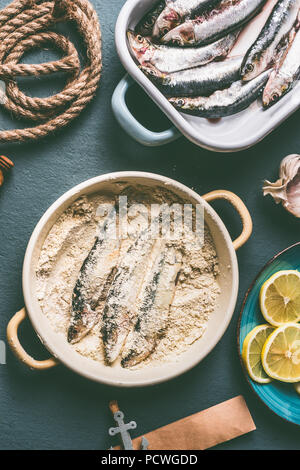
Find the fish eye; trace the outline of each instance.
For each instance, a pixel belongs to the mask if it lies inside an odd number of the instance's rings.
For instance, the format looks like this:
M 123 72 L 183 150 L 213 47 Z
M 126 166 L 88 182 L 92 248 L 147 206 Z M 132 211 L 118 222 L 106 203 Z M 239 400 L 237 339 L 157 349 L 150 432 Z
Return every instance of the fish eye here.
M 141 35 L 137 35 L 137 40 L 140 42 L 142 42 L 143 38 Z
M 183 106 L 184 104 L 184 100 L 183 99 L 179 99 L 178 101 L 177 99 L 177 103 L 179 106 Z
M 248 65 L 247 63 L 246 69 L 248 72 L 252 72 L 254 69 L 254 68 L 253 64 L 249 63 Z
M 169 28 L 163 28 L 162 31 L 163 35 L 165 35 L 169 32 Z
M 279 94 L 278 93 L 274 93 L 272 96 L 272 101 L 275 101 L 279 99 Z

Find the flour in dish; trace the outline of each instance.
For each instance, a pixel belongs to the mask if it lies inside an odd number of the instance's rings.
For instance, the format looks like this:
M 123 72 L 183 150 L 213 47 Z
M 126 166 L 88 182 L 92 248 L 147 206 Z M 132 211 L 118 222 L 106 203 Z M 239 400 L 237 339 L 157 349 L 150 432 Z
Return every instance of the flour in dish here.
M 209 317 L 215 309 L 220 291 L 218 283 L 218 260 L 214 244 L 208 228 L 204 227 L 204 244 L 200 244 L 194 230 L 186 230 L 183 235 L 173 238 L 149 237 L 148 228 L 142 227 L 146 215 L 141 213 L 144 206 L 150 214 L 150 208 L 163 204 L 184 203 L 181 199 L 169 190 L 158 187 L 129 186 L 118 183 L 115 187 L 115 191 L 81 197 L 64 212 L 50 230 L 42 248 L 36 271 L 38 300 L 53 329 L 81 355 L 108 365 L 119 364 L 125 368 L 133 369 L 177 361 L 182 353 L 204 334 Z M 134 204 L 136 210 L 128 211 L 129 237 L 113 237 L 115 228 L 121 229 L 117 221 L 122 220 L 120 213 L 110 209 L 105 215 L 98 207 L 115 208 L 120 193 L 126 195 L 129 208 Z

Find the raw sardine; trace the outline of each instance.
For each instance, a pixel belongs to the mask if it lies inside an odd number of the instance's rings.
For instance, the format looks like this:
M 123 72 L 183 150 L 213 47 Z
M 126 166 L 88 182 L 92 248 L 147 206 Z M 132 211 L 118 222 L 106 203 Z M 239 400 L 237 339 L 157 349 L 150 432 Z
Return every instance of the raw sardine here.
M 116 237 L 112 235 L 111 231 L 114 228 L 115 220 L 112 214 L 110 214 L 99 233 L 91 250 L 84 262 L 81 268 L 72 296 L 72 306 L 71 317 L 67 334 L 68 342 L 75 343 L 81 340 L 95 325 L 102 317 L 103 304 L 118 260 L 119 252 L 119 242 Z
M 176 71 L 183 70 L 207 64 L 217 58 L 225 58 L 235 44 L 239 31 L 228 35 L 214 43 L 207 46 L 184 49 L 180 47 L 172 47 L 154 44 L 140 35 L 136 35 L 129 30 L 127 34 L 131 49 L 135 57 L 142 66 L 153 66 L 161 72 L 171 73 Z
M 245 56 L 241 70 L 242 79 L 246 81 L 251 80 L 267 69 L 276 60 L 277 50 L 279 45 L 288 34 L 296 21 L 300 6 L 300 0 L 279 0 L 276 4 L 262 30 L 255 42 L 249 49 Z
M 215 5 L 221 1 L 219 0 L 166 0 L 166 5 L 163 11 L 161 12 L 154 25 L 153 32 L 153 37 L 158 38 L 166 34 L 171 30 L 184 21 L 185 17 L 190 17 L 195 14 L 205 10 L 214 8 Z
M 136 321 L 136 316 L 135 303 L 140 290 L 147 267 L 147 262 L 155 245 L 159 242 L 151 238 L 149 230 L 144 230 L 124 255 L 120 262 L 116 273 L 108 293 L 103 315 L 103 325 L 101 330 L 103 339 L 106 359 L 108 363 L 115 362 L 121 351 L 128 334 Z
M 267 81 L 271 71 L 269 70 L 247 83 L 240 80 L 232 84 L 230 88 L 221 91 L 219 90 L 208 97 L 184 98 L 172 98 L 168 100 L 180 111 L 207 118 L 219 118 L 234 114 L 241 111 L 246 108 L 258 97 L 261 92 L 263 87 Z
M 263 96 L 263 105 L 266 107 L 273 105 L 277 101 L 284 95 L 290 91 L 297 82 L 300 77 L 300 30 L 298 30 L 289 48 L 276 68 L 271 74 L 264 91 Z
M 210 94 L 217 90 L 225 88 L 240 78 L 240 68 L 243 56 L 226 59 L 220 62 L 214 62 L 201 67 L 194 68 L 169 74 L 163 74 L 154 68 L 140 67 L 143 71 L 158 87 L 164 95 L 169 97 L 188 96 L 201 96 Z
M 133 330 L 128 337 L 122 355 L 122 359 L 121 363 L 123 367 L 130 367 L 139 363 L 148 357 L 154 350 L 167 328 L 169 312 L 175 291 L 175 284 L 180 267 L 180 261 L 174 247 L 166 247 L 159 253 L 152 268 L 146 277 L 139 299 L 138 308 L 138 318 Z
M 266 0 L 224 0 L 215 9 L 208 13 L 198 17 L 192 20 L 188 20 L 178 26 L 162 37 L 161 42 L 168 44 L 173 44 L 181 46 L 203 46 L 219 39 L 230 32 L 236 29 L 254 16 L 262 7 L 266 2 Z
M 141 20 L 137 25 L 135 29 L 136 33 L 140 34 L 144 36 L 151 36 L 155 22 L 165 7 L 165 2 L 164 0 L 157 3 L 154 8 L 151 9 Z

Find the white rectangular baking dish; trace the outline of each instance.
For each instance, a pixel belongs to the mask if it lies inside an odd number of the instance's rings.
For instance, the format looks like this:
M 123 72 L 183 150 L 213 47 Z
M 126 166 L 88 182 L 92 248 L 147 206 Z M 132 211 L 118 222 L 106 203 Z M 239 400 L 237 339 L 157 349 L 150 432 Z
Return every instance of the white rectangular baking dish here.
M 129 74 L 123 78 L 116 88 L 112 98 L 112 107 L 117 120 L 126 132 L 142 144 L 150 146 L 162 145 L 175 139 L 182 134 L 198 146 L 217 152 L 233 152 L 243 150 L 256 144 L 271 132 L 300 107 L 300 83 L 296 87 L 276 104 L 267 110 L 263 110 L 259 100 L 254 103 L 247 109 L 235 115 L 227 117 L 215 122 L 202 118 L 181 113 L 177 111 L 143 73 L 139 69 L 129 50 L 126 33 L 129 28 L 133 29 L 146 12 L 155 4 L 157 0 L 127 0 L 120 13 L 115 27 L 115 41 L 118 54 L 123 65 Z M 126 106 L 125 97 L 128 88 L 134 82 L 130 76 L 137 82 L 168 117 L 175 126 L 163 132 L 153 132 L 145 128 L 135 119 Z M 276 0 L 269 0 L 262 11 L 245 29 L 230 55 L 235 55 L 245 52 L 257 36 Z

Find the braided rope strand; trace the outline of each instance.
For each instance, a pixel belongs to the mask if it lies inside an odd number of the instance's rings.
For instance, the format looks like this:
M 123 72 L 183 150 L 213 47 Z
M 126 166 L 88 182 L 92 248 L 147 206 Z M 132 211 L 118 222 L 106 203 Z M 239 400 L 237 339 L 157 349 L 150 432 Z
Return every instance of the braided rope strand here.
M 64 127 L 77 117 L 94 97 L 100 81 L 102 65 L 101 32 L 97 14 L 88 0 L 15 0 L 0 12 L 0 80 L 6 84 L 6 93 L 2 103 L 3 107 L 10 113 L 17 117 L 35 122 L 36 126 L 23 129 L 4 130 L 0 131 L 0 143 L 17 142 L 23 142 L 40 139 Z M 68 74 L 68 79 L 64 88 L 60 93 L 46 98 L 37 98 L 26 96 L 18 87 L 16 78 L 23 76 L 40 76 L 64 71 Z M 79 33 L 84 41 L 86 49 L 86 62 L 81 70 L 77 51 L 72 42 L 64 36 L 49 30 L 53 25 L 66 20 L 75 22 Z M 19 63 L 25 52 L 34 48 L 40 47 L 46 43 L 51 43 L 65 55 L 62 59 L 42 64 L 23 64 Z

